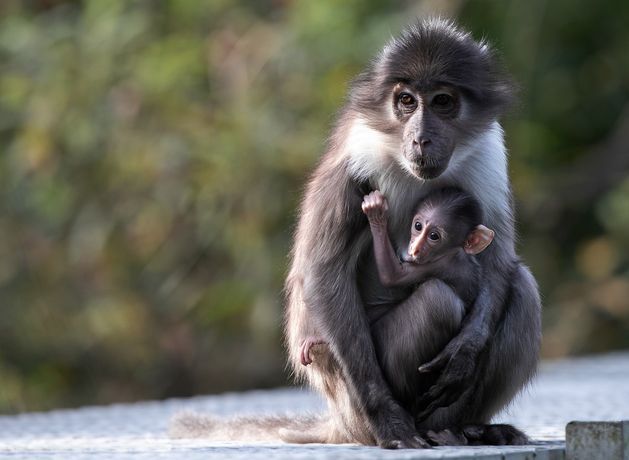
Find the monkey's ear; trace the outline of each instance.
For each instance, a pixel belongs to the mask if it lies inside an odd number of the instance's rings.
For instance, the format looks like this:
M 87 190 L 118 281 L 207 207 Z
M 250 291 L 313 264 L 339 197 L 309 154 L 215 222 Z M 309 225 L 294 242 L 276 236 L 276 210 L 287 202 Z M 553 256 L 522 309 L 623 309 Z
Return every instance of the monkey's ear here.
M 477 254 L 485 250 L 493 240 L 495 232 L 483 225 L 478 225 L 468 236 L 465 241 L 463 247 L 466 253 L 471 254 Z

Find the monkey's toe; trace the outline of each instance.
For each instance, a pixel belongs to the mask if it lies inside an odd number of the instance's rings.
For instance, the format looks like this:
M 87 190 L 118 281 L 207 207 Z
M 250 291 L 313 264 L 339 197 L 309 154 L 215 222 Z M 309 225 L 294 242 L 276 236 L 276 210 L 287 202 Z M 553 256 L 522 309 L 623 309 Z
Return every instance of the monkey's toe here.
M 466 438 L 460 430 L 452 429 L 446 429 L 436 432 L 430 429 L 424 436 L 428 442 L 435 446 L 458 446 L 467 445 L 468 443 Z
M 525 445 L 530 443 L 529 438 L 520 430 L 508 424 L 497 424 L 495 425 L 471 425 L 463 428 L 463 433 L 470 445 Z
M 389 440 L 380 442 L 379 445 L 381 448 L 388 449 L 430 449 L 432 446 L 427 442 L 419 436 L 414 436 L 413 438 L 405 440 Z

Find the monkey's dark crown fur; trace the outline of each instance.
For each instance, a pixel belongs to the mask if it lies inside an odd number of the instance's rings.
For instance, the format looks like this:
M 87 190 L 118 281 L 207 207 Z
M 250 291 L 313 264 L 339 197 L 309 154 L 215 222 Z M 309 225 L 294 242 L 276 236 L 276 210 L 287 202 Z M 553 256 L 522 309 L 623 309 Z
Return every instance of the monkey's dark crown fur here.
M 496 114 L 502 113 L 514 103 L 515 85 L 505 69 L 496 51 L 484 40 L 477 41 L 467 32 L 461 30 L 451 21 L 440 19 L 421 20 L 408 27 L 396 38 L 392 39 L 359 77 L 354 80 L 351 91 L 351 99 L 359 101 L 359 106 L 366 107 L 381 103 L 389 96 L 391 87 L 399 82 L 410 84 L 421 90 L 432 90 L 435 84 L 446 84 L 459 88 L 476 110 Z M 378 92 L 373 91 L 374 83 L 380 88 Z

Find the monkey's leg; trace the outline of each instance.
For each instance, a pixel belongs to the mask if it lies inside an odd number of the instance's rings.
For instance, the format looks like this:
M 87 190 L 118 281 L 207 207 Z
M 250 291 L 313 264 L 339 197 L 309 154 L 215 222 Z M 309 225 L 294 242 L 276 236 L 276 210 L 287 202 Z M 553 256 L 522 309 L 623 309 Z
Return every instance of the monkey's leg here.
M 477 419 L 487 422 L 510 402 L 532 378 L 536 372 L 541 342 L 541 303 L 536 283 L 528 268 L 520 264 L 514 275 L 510 294 L 502 320 L 493 339 L 488 345 L 485 368 L 476 398 L 472 397 L 469 399 L 478 403 L 473 407 Z M 526 442 L 526 436 L 509 425 L 495 425 L 485 431 L 485 442 L 493 441 L 510 444 L 521 444 Z
M 327 397 L 330 417 L 306 430 L 281 430 L 280 435 L 285 442 L 304 443 L 328 443 L 332 444 L 347 443 L 358 443 L 366 445 L 376 445 L 376 440 L 373 433 L 373 429 L 367 422 L 365 415 L 357 409 L 352 399 L 349 388 L 343 377 L 341 367 L 326 342 L 319 342 L 312 345 L 308 351 L 313 361 L 307 368 L 307 375 L 311 384 Z M 394 441 L 390 444 L 380 446 L 387 448 L 399 448 L 405 446 L 398 441 Z M 431 447 L 428 443 L 418 437 L 415 441 L 423 448 Z
M 341 368 L 331 352 L 327 343 L 316 336 L 310 336 L 303 341 L 302 348 L 302 365 L 307 355 L 309 368 L 307 374 L 312 384 L 327 397 L 330 410 L 328 416 L 308 425 L 290 429 L 281 429 L 279 433 L 283 441 L 302 444 L 309 443 L 324 443 L 337 444 L 358 442 L 364 444 L 375 444 L 370 428 L 364 423 L 364 417 L 359 416 L 354 409 L 350 400 L 347 388 L 340 376 Z
M 458 331 L 465 311 L 463 303 L 450 287 L 440 280 L 433 279 L 420 284 L 413 294 L 402 303 L 394 307 L 371 326 L 377 355 L 384 374 L 395 396 L 407 409 L 412 410 L 412 406 L 421 388 L 427 389 L 426 377 L 418 373 L 418 366 L 436 355 Z
M 493 416 L 506 406 L 533 376 L 536 370 L 541 339 L 541 304 L 535 281 L 527 267 L 520 265 L 514 274 L 502 319 L 492 339 L 488 344 L 480 363 L 482 374 L 458 401 L 448 407 L 437 409 L 417 426 L 421 428 L 437 430 L 448 428 L 453 430 L 462 429 L 470 444 L 525 444 L 528 438 L 520 431 L 509 425 L 487 425 Z
M 321 425 L 315 428 L 317 440 L 301 441 L 302 442 L 345 443 L 358 443 L 368 445 L 375 445 L 376 443 L 371 427 L 366 423 L 366 417 L 356 409 L 350 396 L 350 392 L 343 375 L 341 367 L 326 342 L 312 345 L 309 352 L 312 358 L 312 363 L 306 369 L 307 378 L 316 389 L 325 396 L 328 404 L 330 417 L 326 425 Z M 300 442 L 296 436 L 292 436 L 292 442 Z M 302 438 L 307 440 L 307 435 Z

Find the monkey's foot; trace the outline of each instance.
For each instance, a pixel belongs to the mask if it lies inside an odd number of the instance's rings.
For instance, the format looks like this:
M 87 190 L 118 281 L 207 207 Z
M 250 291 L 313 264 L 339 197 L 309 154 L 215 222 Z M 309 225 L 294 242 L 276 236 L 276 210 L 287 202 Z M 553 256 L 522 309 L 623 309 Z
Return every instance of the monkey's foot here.
M 422 434 L 423 438 L 427 440 L 432 446 L 460 446 L 467 445 L 468 442 L 461 429 L 443 429 L 445 430 L 437 431 L 429 430 Z
M 381 442 L 379 444 L 380 447 L 386 449 L 427 449 L 431 448 L 431 444 L 427 442 L 419 436 L 414 436 L 404 441 L 400 440 L 393 440 Z
M 511 425 L 505 424 L 495 424 L 493 425 L 468 425 L 463 428 L 462 432 L 470 445 L 522 445 L 529 444 L 530 440 L 523 432 Z
M 311 354 L 311 348 L 317 345 L 323 345 L 328 343 L 319 337 L 309 336 L 302 341 L 300 353 L 301 359 L 301 365 L 307 366 L 313 362 L 313 358 Z
M 470 425 L 460 428 L 445 429 L 440 431 L 429 430 L 425 432 L 421 433 L 423 438 L 427 440 L 432 446 L 452 446 L 475 445 L 524 445 L 530 442 L 527 436 L 521 431 L 511 425 L 503 424 L 495 425 Z

